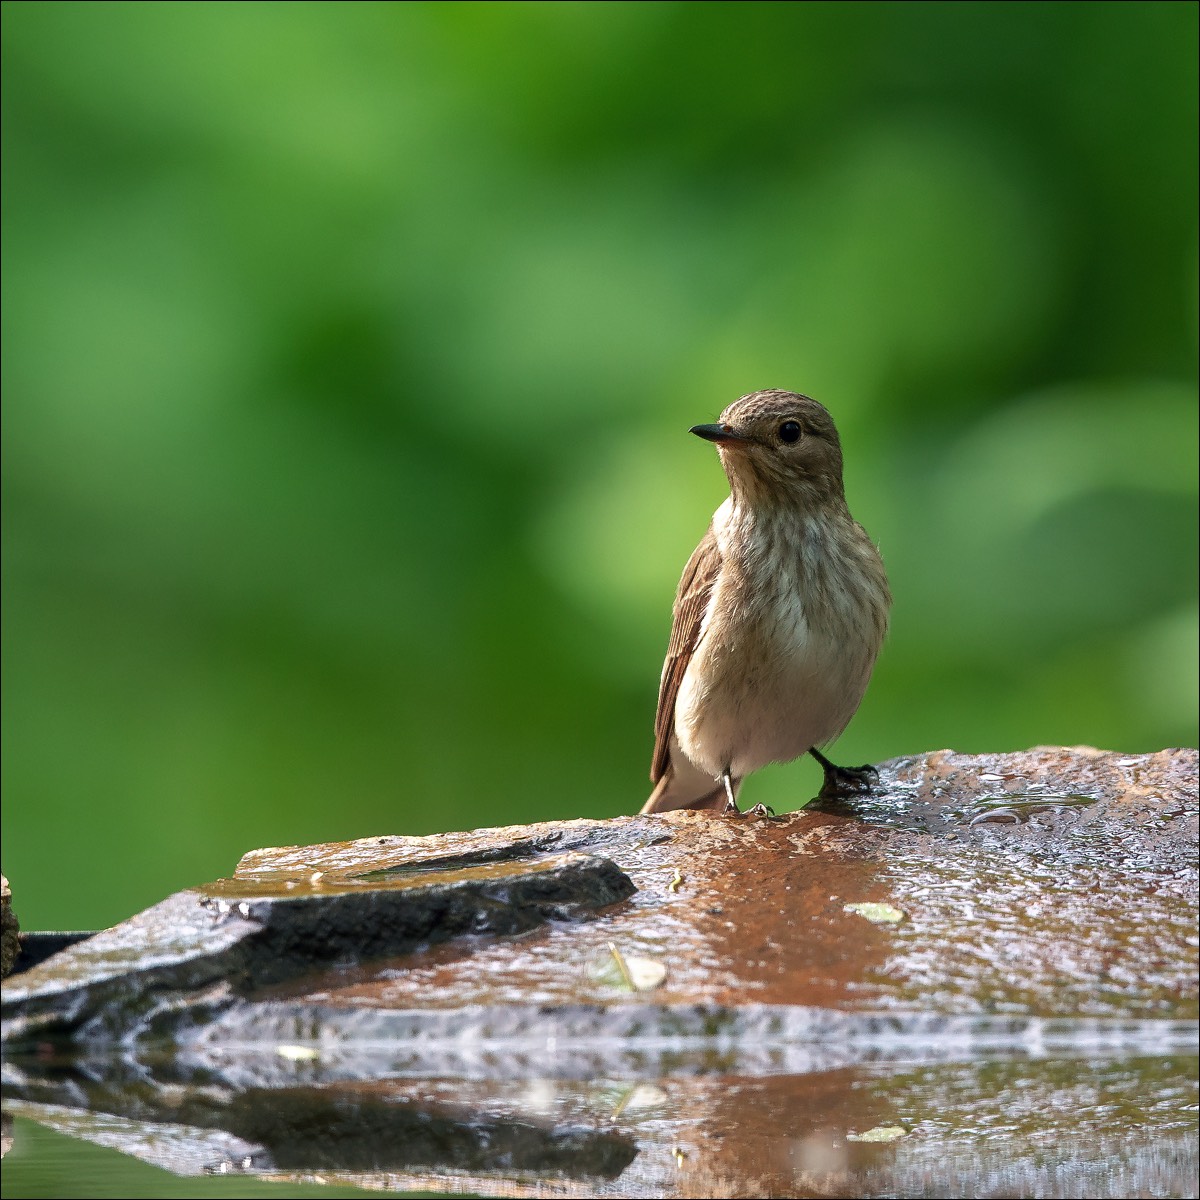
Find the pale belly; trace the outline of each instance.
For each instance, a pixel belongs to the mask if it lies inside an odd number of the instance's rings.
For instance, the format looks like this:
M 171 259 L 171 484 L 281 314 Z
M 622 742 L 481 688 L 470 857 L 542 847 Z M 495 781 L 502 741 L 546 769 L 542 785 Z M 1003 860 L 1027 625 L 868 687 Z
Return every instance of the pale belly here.
M 875 655 L 845 628 L 811 628 L 797 599 L 791 605 L 770 608 L 776 619 L 765 621 L 762 610 L 722 631 L 709 629 L 699 643 L 682 681 L 676 704 L 675 731 L 682 749 L 697 767 L 716 778 L 727 769 L 738 779 L 772 762 L 787 762 L 834 739 L 850 721 L 863 697 Z

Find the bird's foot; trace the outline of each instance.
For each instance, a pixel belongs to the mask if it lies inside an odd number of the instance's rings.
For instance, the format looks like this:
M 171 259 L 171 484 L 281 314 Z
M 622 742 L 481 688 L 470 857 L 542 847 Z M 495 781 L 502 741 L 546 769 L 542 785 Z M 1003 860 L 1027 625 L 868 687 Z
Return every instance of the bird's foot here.
M 743 817 L 747 816 L 762 817 L 776 817 L 775 811 L 770 807 L 761 803 L 756 804 L 744 812 L 737 807 L 735 802 L 729 800 L 722 815 Z
M 842 767 L 826 762 L 822 764 L 824 769 L 824 781 L 817 799 L 828 800 L 870 793 L 878 785 L 879 779 L 877 770 L 869 764 L 857 767 Z

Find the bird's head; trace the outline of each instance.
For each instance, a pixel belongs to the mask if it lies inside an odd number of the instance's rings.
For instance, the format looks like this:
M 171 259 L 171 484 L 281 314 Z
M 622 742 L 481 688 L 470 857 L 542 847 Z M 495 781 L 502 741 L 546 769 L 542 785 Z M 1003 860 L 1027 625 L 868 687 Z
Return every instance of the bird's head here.
M 782 390 L 764 390 L 745 395 L 727 407 L 715 424 L 693 426 L 689 431 L 716 444 L 735 499 L 754 505 L 810 505 L 844 497 L 842 455 L 837 430 L 828 411 L 813 398 Z

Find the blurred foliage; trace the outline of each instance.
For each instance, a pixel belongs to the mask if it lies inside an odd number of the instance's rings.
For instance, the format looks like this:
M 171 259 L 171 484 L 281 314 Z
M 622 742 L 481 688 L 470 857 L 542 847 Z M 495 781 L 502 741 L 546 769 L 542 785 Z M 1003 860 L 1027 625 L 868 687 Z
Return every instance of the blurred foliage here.
M 851 508 L 881 545 L 896 593 L 893 630 L 866 701 L 834 755 L 852 763 L 947 746 L 970 752 L 1078 742 L 1138 752 L 1197 740 L 1196 4 L 858 4 L 854 3 L 5 4 L 4 21 L 4 861 L 25 927 L 102 927 L 180 887 L 230 872 L 243 850 L 272 845 L 636 811 L 645 797 L 657 682 L 677 576 L 725 488 L 714 454 L 685 432 L 746 391 L 775 385 L 810 392 L 831 407 L 843 433 Z M 816 790 L 813 765 L 767 769 L 745 795 L 791 809 Z
M 134 1121 L 97 1112 L 77 1123 L 78 1137 L 20 1116 L 13 1120 L 13 1150 L 5 1157 L 3 1196 L 43 1200 L 218 1200 L 256 1200 L 285 1197 L 289 1200 L 361 1200 L 370 1193 L 356 1187 L 262 1179 L 240 1172 L 221 1175 L 214 1170 L 188 1176 L 183 1170 L 197 1167 L 160 1124 L 157 1140 L 148 1135 L 143 1143 L 144 1160 L 115 1149 L 114 1143 L 125 1148 L 134 1141 Z M 76 1109 L 51 1109 L 66 1128 L 71 1130 Z M 447 1195 L 443 1193 L 404 1191 L 404 1200 Z M 180 1175 L 151 1161 L 156 1149 L 158 1161 L 179 1163 Z

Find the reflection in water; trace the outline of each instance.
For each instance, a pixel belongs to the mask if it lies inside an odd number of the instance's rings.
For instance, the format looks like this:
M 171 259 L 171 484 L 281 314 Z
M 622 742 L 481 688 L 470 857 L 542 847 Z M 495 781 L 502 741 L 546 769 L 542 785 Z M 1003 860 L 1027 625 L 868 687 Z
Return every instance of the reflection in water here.
M 153 1084 L 147 1078 L 100 1081 L 94 1065 L 34 1075 L 6 1069 L 6 1111 L 194 1177 L 237 1174 L 280 1180 L 491 1193 L 619 1196 L 1023 1194 L 1045 1196 L 1185 1195 L 1195 1188 L 1197 1057 L 1175 1057 L 1022 1059 L 858 1066 L 796 1075 L 665 1074 L 653 1081 L 397 1079 L 315 1086 L 235 1089 L 215 1083 Z M 16 1162 L 6 1164 L 6 1194 L 20 1194 Z

